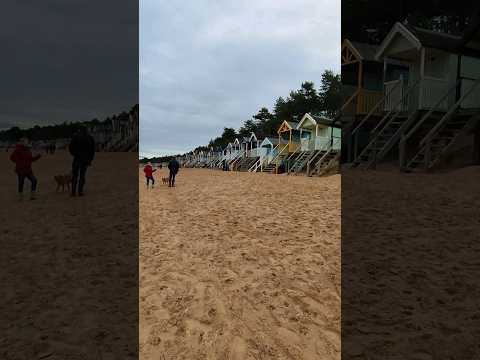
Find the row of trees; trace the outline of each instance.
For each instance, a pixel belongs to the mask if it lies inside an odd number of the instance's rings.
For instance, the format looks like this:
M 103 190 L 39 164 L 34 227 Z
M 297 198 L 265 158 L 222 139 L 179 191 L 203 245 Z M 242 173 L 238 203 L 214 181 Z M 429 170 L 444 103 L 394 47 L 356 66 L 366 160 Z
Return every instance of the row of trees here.
M 27 137 L 33 141 L 52 141 L 56 139 L 69 138 L 77 131 L 81 125 L 90 127 L 95 125 L 110 124 L 114 120 L 127 120 L 130 114 L 137 112 L 138 114 L 139 105 L 137 104 L 131 108 L 129 112 L 124 111 L 111 117 L 108 117 L 101 121 L 95 118 L 89 121 L 79 122 L 66 122 L 59 124 L 43 126 L 39 126 L 37 125 L 31 128 L 26 129 L 22 129 L 18 127 L 13 127 L 7 130 L 0 131 L 0 141 L 4 141 L 13 142 L 22 137 Z
M 280 97 L 277 99 L 272 112 L 267 108 L 263 107 L 254 115 L 249 119 L 245 120 L 238 131 L 233 128 L 224 128 L 223 133 L 218 137 L 211 140 L 208 146 L 203 146 L 197 147 L 194 151 L 203 151 L 207 150 L 211 147 L 216 148 L 224 148 L 229 142 L 233 142 L 237 136 L 248 137 L 253 132 L 259 137 L 276 136 L 277 129 L 284 120 L 291 121 L 302 118 L 306 112 L 321 114 L 329 118 L 333 118 L 341 105 L 342 100 L 341 93 L 341 82 L 340 75 L 336 74 L 332 71 L 326 70 L 322 75 L 319 89 L 317 90 L 313 82 L 303 82 L 298 90 L 291 91 L 287 98 Z
M 167 163 L 171 160 L 175 158 L 177 158 L 181 156 L 181 154 L 177 154 L 179 155 L 170 155 L 166 156 L 154 157 L 151 158 L 145 157 L 139 160 L 139 163 L 144 164 L 149 163 L 147 162 L 158 163 Z
M 412 25 L 456 35 L 462 35 L 476 14 L 475 8 L 478 12 L 478 0 L 465 0 L 460 3 L 448 0 L 395 0 L 386 2 L 385 0 L 342 0 L 342 38 L 363 42 L 380 43 L 396 21 L 407 22 Z

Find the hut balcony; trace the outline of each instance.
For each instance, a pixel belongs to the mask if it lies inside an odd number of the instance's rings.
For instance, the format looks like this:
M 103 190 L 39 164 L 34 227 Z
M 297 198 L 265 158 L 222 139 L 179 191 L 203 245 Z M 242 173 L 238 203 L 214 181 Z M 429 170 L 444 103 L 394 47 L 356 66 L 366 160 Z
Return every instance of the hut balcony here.
M 301 140 L 301 151 L 327 150 L 331 145 L 334 150 L 341 150 L 341 142 L 340 137 L 322 136 L 318 136 L 312 139 L 305 138 Z

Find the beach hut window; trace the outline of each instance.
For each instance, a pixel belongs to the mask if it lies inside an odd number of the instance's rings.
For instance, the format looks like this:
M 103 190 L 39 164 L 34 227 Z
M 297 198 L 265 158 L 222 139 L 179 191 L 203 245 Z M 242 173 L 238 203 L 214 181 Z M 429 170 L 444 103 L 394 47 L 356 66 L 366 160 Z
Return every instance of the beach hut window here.
M 302 133 L 301 138 L 304 139 L 310 139 L 311 137 L 311 133 L 312 132 L 308 131 L 303 130 Z
M 292 130 L 292 140 L 295 141 L 299 141 L 300 139 L 300 132 L 295 130 Z
M 288 141 L 290 137 L 290 133 L 288 132 L 282 132 L 280 135 L 282 139 L 286 140 Z
M 328 128 L 324 127 L 319 127 L 318 132 L 318 136 L 321 137 L 327 137 L 328 135 Z
M 392 81 L 399 80 L 402 76 L 405 81 L 408 79 L 409 67 L 404 65 L 390 64 L 387 65 L 387 70 L 385 74 L 385 79 L 388 83 L 388 81 Z

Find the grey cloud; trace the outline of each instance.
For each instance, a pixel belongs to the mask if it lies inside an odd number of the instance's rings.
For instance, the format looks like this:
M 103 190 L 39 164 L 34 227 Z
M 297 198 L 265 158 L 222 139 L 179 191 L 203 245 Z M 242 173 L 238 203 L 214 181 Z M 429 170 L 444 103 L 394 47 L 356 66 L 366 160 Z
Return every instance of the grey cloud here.
M 188 151 L 197 146 L 205 144 L 212 138 L 219 135 L 224 127 L 238 127 L 262 106 L 272 107 L 277 97 L 288 95 L 289 91 L 298 88 L 302 81 L 310 80 L 319 83 L 321 74 L 325 69 L 340 70 L 340 2 L 335 0 L 303 0 L 296 2 L 261 0 L 256 2 L 216 1 L 189 2 L 144 0 L 140 4 L 140 74 L 141 134 L 140 151 L 144 154 L 157 154 Z
M 112 0 L 96 1 L 91 0 L 55 1 L 29 1 L 7 0 L 2 3 L 2 11 L 0 15 L 0 39 L 2 46 L 2 66 L 0 72 L 2 83 L 0 90 L 0 121 L 6 121 L 23 126 L 70 121 L 88 120 L 93 116 L 104 117 L 126 109 L 138 102 L 138 8 L 134 1 L 120 2 Z

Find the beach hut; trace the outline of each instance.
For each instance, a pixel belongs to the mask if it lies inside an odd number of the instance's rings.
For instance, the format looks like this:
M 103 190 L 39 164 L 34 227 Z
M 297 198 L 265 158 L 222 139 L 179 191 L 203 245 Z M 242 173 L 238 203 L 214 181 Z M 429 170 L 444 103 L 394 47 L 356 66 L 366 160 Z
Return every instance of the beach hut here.
M 396 23 L 378 48 L 375 58 L 384 61 L 384 88 L 382 98 L 374 108 L 382 110 L 381 118 L 369 134 L 368 144 L 362 149 L 354 146 L 354 166 L 364 165 L 368 168 L 373 167 L 399 144 L 398 153 L 401 169 L 411 170 L 417 167 L 431 168 L 438 164 L 442 157 L 452 149 L 455 141 L 476 123 L 480 101 L 480 57 L 477 51 L 465 45 L 474 43 L 460 37 L 424 29 L 400 23 Z M 366 124 L 367 116 L 358 127 Z
M 237 162 L 240 161 L 243 156 L 245 152 L 244 147 L 245 147 L 244 142 L 244 138 L 236 138 L 232 144 L 232 150 L 230 158 L 228 160 L 228 166 L 230 170 L 233 170 L 236 166 Z
M 354 117 L 367 115 L 382 97 L 383 77 L 383 61 L 378 61 L 375 56 L 379 46 L 370 44 L 352 41 L 345 39 L 342 44 L 341 52 L 342 82 L 342 94 L 344 98 L 344 115 Z
M 278 130 L 279 143 L 286 142 L 287 146 L 286 147 L 286 152 L 291 153 L 295 152 L 299 148 L 300 144 L 300 132 L 297 128 L 298 126 L 298 122 L 288 121 L 283 121 Z
M 279 141 L 278 137 L 271 136 L 269 137 L 265 137 L 259 144 L 258 148 L 256 152 L 258 156 L 257 160 L 249 169 L 250 172 L 262 171 L 264 167 L 268 166 L 272 161 L 277 154 L 278 147 L 279 145 Z M 284 145 L 287 143 L 285 141 Z
M 282 168 L 282 172 L 287 170 L 284 168 L 291 162 L 295 160 L 300 153 L 300 132 L 297 128 L 299 123 L 295 121 L 283 121 L 277 131 L 279 145 L 276 156 L 270 164 L 266 167 L 264 167 L 262 171 L 279 173 Z
M 384 61 L 378 61 L 375 56 L 378 49 L 378 45 L 352 41 L 345 39 L 342 44 L 341 53 L 342 91 L 343 104 L 339 111 L 338 115 L 341 119 L 344 139 L 344 161 L 351 161 L 353 158 L 353 150 L 351 138 L 355 137 L 360 147 L 363 147 L 368 139 L 369 130 L 375 125 L 382 113 L 381 109 L 374 106 L 382 99 Z M 368 115 L 369 121 L 360 128 L 355 130 L 358 124 Z
M 257 157 L 259 156 L 258 152 L 259 146 L 261 142 L 257 137 L 255 133 L 252 132 L 250 135 L 248 144 L 247 155 L 249 157 Z
M 324 159 L 331 159 L 340 154 L 341 146 L 341 127 L 339 122 L 334 120 L 329 119 L 323 116 L 307 113 L 303 117 L 296 127 L 300 134 L 300 149 L 299 154 L 288 166 L 288 172 L 296 174 L 306 169 L 308 175 L 321 171 L 316 168 L 325 165 Z
M 278 139 L 277 137 L 265 137 L 260 144 L 258 152 L 261 160 L 265 160 L 272 157 L 274 148 L 279 144 Z
M 243 157 L 234 164 L 234 170 L 243 171 L 248 171 L 260 158 L 258 149 L 259 145 L 259 142 L 255 134 L 252 132 L 249 137 L 244 137 L 243 142 L 244 146 L 242 148 L 243 153 Z

